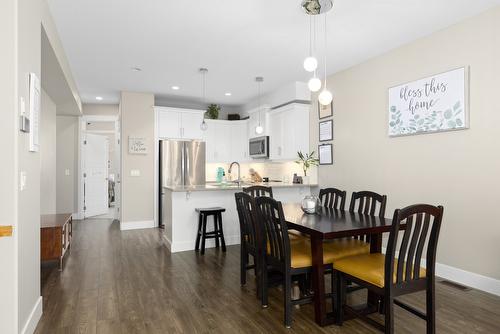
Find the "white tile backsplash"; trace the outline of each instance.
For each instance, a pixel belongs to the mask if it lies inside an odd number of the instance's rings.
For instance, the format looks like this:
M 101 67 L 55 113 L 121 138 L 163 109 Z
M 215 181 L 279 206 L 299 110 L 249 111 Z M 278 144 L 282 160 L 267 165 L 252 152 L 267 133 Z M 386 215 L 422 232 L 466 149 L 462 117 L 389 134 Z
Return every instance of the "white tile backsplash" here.
M 253 168 L 263 177 L 269 177 L 270 180 L 278 180 L 287 183 L 291 183 L 293 179 L 293 174 L 296 173 L 301 176 L 303 175 L 302 166 L 292 161 L 280 162 L 266 161 L 264 162 L 241 163 L 241 177 L 246 180 L 250 180 L 249 169 Z M 216 171 L 218 167 L 222 167 L 226 172 L 226 177 L 229 164 L 223 163 L 206 163 L 206 178 L 208 182 L 212 182 L 216 180 Z M 308 175 L 310 178 L 309 183 L 317 183 L 317 167 L 313 167 L 308 170 Z M 232 179 L 237 179 L 237 169 L 235 166 Z

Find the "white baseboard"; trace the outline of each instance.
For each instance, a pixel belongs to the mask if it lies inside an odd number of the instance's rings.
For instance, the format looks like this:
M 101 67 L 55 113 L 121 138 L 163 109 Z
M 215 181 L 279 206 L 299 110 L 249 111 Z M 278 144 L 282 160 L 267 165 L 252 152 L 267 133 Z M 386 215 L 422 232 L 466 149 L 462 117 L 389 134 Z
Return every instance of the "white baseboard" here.
M 128 230 L 141 229 L 154 228 L 155 224 L 153 220 L 149 220 L 145 221 L 139 221 L 121 222 L 120 225 L 120 230 Z
M 495 295 L 500 296 L 500 280 L 478 274 L 440 263 L 436 263 L 436 276 L 451 281 L 479 290 L 490 293 Z M 425 268 L 426 266 L 426 260 L 422 258 L 421 262 L 421 266 Z M 386 249 L 384 246 L 382 249 L 382 253 L 386 254 Z
M 195 246 L 195 241 L 188 241 L 172 242 L 165 237 L 166 242 L 169 249 L 171 253 L 181 252 L 186 251 L 190 251 L 194 250 Z M 224 236 L 226 246 L 240 244 L 240 235 L 234 236 Z M 211 239 L 206 240 L 205 248 L 215 248 L 215 240 Z
M 171 252 L 171 249 L 172 245 L 171 240 L 167 238 L 166 234 L 164 233 L 162 236 L 165 242 L 165 244 L 170 252 Z
M 21 334 L 33 334 L 39 321 L 42 315 L 42 306 L 43 308 L 42 296 L 40 296 L 34 306 L 26 322 L 21 331 Z
M 75 220 L 82 220 L 84 219 L 83 214 L 79 213 L 73 213 L 72 215 L 72 219 Z

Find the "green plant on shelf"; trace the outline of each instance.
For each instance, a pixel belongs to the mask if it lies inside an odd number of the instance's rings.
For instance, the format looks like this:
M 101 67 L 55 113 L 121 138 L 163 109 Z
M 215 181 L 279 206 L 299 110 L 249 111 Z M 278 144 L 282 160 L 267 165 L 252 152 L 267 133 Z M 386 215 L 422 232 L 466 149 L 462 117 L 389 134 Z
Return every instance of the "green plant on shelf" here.
M 315 157 L 315 150 L 310 153 L 303 154 L 301 151 L 298 151 L 298 157 L 299 159 L 295 161 L 298 164 L 302 164 L 302 167 L 304 172 L 304 176 L 307 176 L 307 170 L 313 166 L 317 166 L 319 165 L 319 161 L 320 160 Z
M 211 119 L 218 119 L 219 113 L 221 109 L 221 108 L 219 105 L 215 104 L 210 104 L 207 109 L 207 110 L 205 114 L 206 118 Z

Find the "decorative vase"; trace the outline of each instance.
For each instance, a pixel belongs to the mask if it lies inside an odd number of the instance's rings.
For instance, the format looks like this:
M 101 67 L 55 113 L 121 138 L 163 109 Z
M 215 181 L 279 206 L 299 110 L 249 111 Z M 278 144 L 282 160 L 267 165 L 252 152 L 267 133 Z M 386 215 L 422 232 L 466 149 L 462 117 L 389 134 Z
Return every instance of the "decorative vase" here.
M 320 206 L 320 201 L 318 197 L 313 195 L 308 195 L 306 196 L 305 196 L 301 203 L 301 207 L 304 212 L 308 214 L 316 214 Z
M 303 184 L 307 184 L 306 185 L 310 183 L 310 177 L 308 176 L 304 176 L 302 177 L 303 183 Z

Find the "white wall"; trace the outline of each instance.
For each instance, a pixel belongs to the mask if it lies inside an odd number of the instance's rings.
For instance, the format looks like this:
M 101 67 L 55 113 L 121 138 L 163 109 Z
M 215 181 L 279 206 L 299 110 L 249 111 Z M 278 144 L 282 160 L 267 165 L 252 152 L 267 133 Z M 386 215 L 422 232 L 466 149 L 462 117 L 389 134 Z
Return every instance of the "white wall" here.
M 17 57 L 15 44 L 16 42 L 17 18 L 15 14 L 17 0 L 1 0 L 0 5 L 0 40 L 2 44 L 0 55 L 0 139 L 2 145 L 2 163 L 0 163 L 0 217 L 0 225 L 14 225 L 13 236 L 0 238 L 0 266 L 1 270 L 0 279 L 0 333 L 17 333 L 18 322 L 17 301 L 18 294 L 17 247 L 18 239 L 17 206 L 17 148 L 16 144 L 17 136 L 17 74 L 16 69 Z
M 40 152 L 41 168 L 40 189 L 41 193 L 40 202 L 41 202 L 40 206 L 41 214 L 52 214 L 56 213 L 56 128 L 56 106 L 52 100 L 42 88 L 41 103 L 40 136 Z
M 76 213 L 78 210 L 78 159 L 78 151 L 79 134 L 78 130 L 79 124 L 79 118 L 71 116 L 57 116 L 57 135 L 56 139 L 57 143 L 57 156 L 56 179 L 57 193 L 56 209 L 57 213 Z M 66 170 L 69 170 L 69 175 L 66 175 Z
M 119 114 L 119 106 L 115 104 L 84 104 L 82 108 L 82 111 L 84 115 L 89 115 L 110 116 L 115 116 Z
M 329 77 L 328 85 L 334 96 L 334 165 L 319 168 L 319 182 L 322 187 L 332 186 L 351 191 L 367 189 L 388 195 L 387 217 L 391 217 L 394 209 L 421 202 L 444 205 L 444 215 L 437 255 L 439 263 L 500 280 L 500 263 L 499 259 L 500 225 L 497 220 L 500 161 L 499 139 L 500 129 L 500 105 L 497 100 L 500 78 L 500 6 L 480 15 Z M 459 67 L 470 64 L 470 130 L 393 138 L 387 136 L 388 119 L 387 94 L 389 87 Z M 318 115 L 314 101 L 311 116 L 311 146 L 315 149 L 318 141 Z

